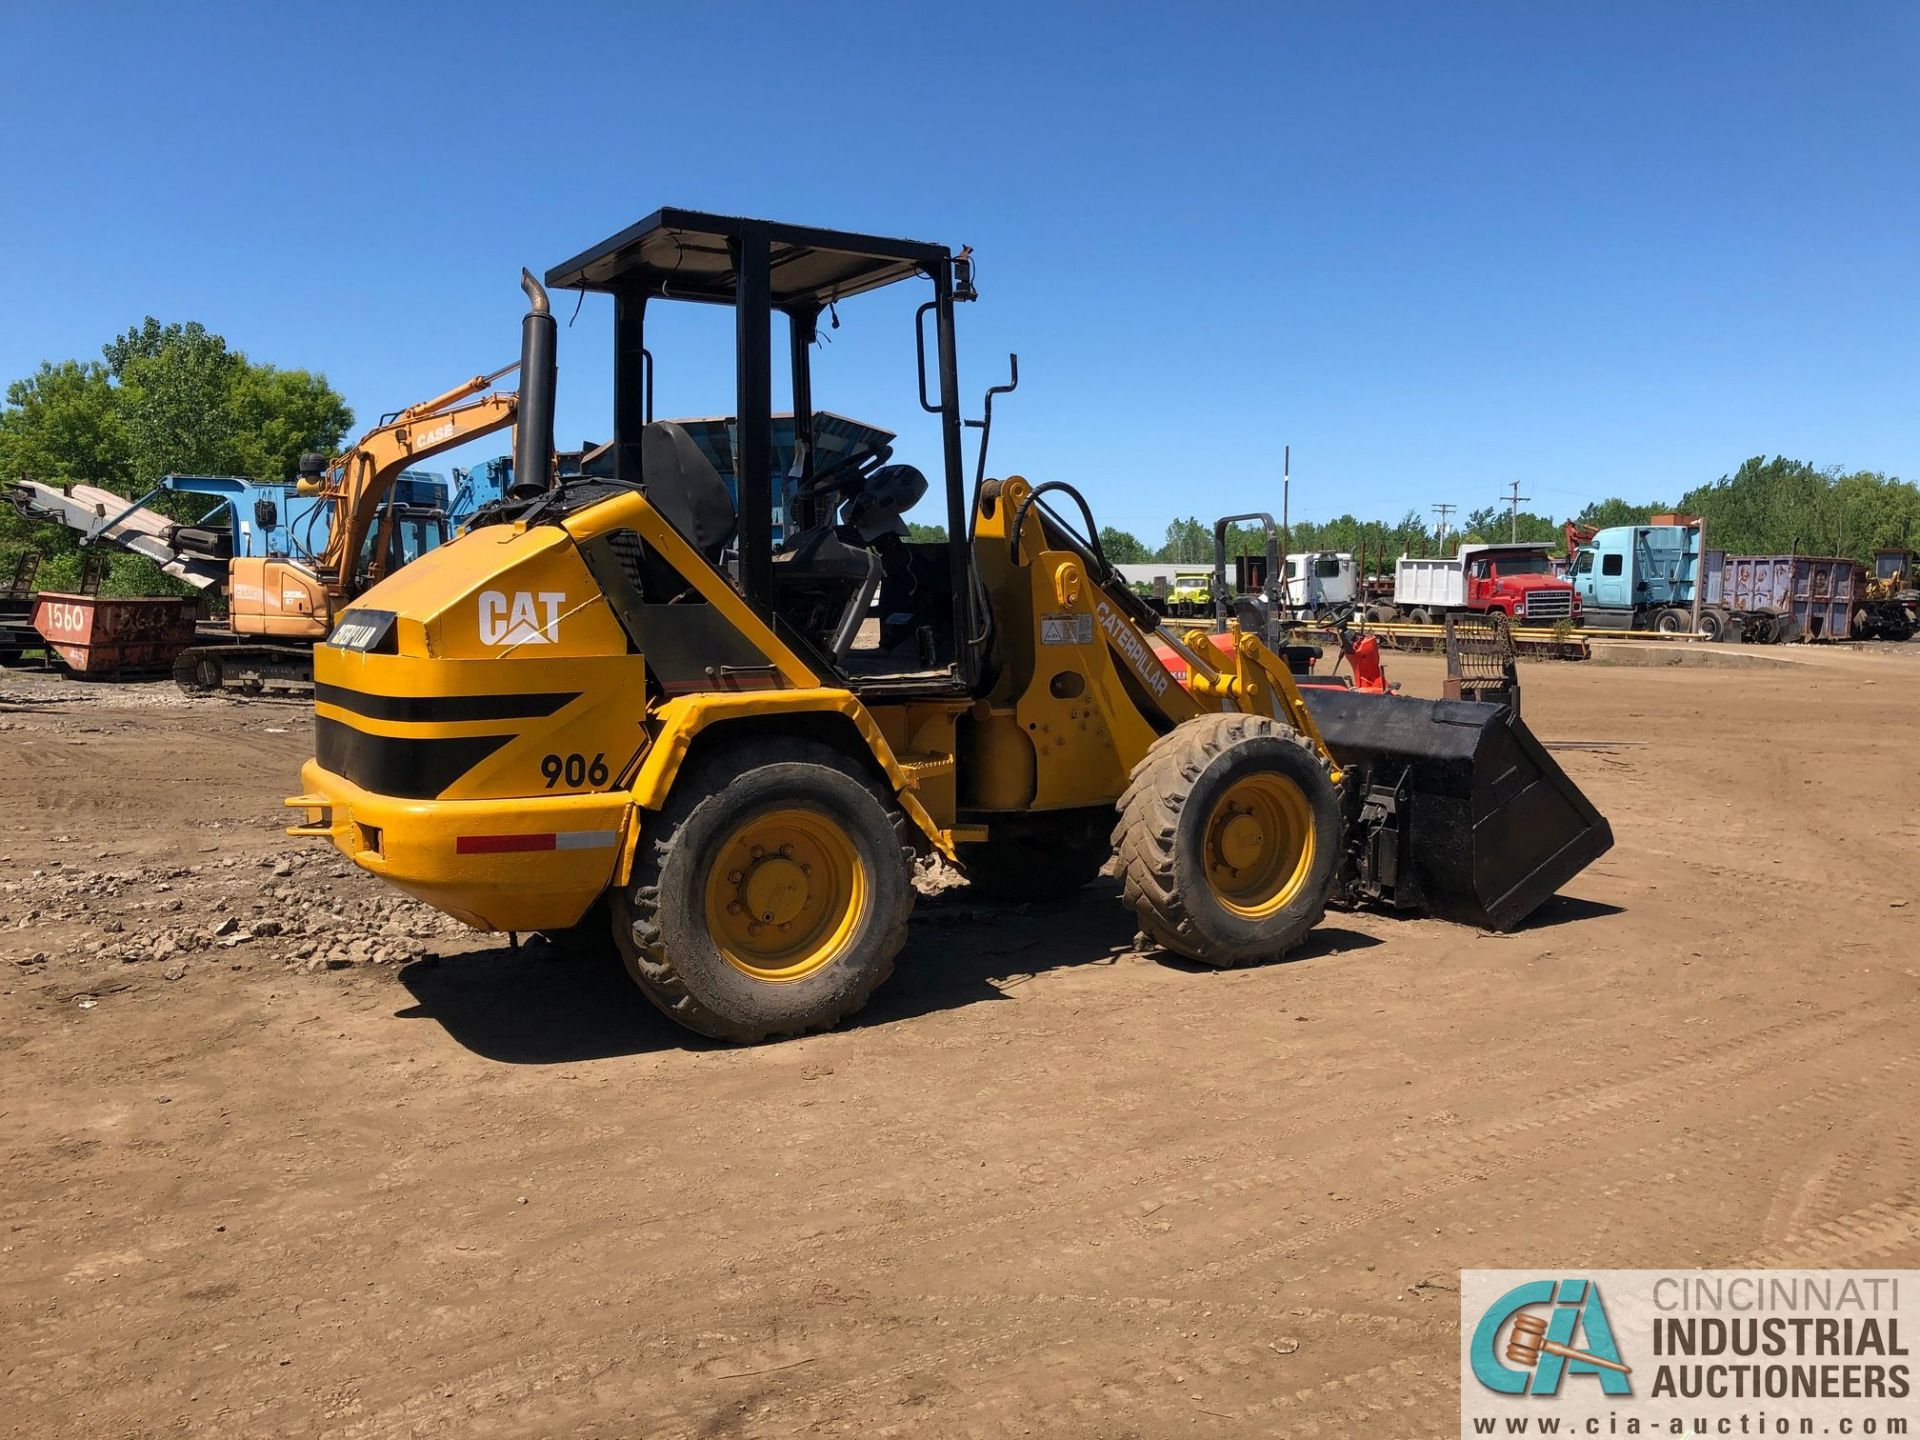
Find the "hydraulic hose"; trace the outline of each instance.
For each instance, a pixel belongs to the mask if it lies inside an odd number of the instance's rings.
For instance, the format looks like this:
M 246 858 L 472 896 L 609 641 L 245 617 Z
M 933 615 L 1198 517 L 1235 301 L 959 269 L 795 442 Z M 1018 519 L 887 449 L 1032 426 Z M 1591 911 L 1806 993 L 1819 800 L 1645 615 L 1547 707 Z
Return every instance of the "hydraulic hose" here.
M 1063 491 L 1077 503 L 1086 525 L 1088 540 L 1077 535 L 1045 504 L 1037 506 L 1049 543 L 1055 543 L 1075 554 L 1111 601 L 1136 624 L 1147 630 L 1158 629 L 1162 619 L 1144 600 L 1127 587 L 1105 555 L 1089 504 L 1071 484 L 1052 480 L 1034 488 L 1013 514 L 1010 532 L 1010 549 L 1014 565 L 1020 564 L 1020 539 L 1026 517 L 1045 491 Z

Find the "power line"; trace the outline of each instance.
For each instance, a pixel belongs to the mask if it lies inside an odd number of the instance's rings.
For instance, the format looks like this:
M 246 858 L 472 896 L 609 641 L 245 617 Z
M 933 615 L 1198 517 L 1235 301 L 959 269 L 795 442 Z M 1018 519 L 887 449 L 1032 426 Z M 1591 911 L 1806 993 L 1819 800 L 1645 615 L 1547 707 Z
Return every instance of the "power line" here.
M 1458 507 L 1453 504 L 1436 504 L 1429 506 L 1437 517 L 1436 543 L 1440 554 L 1445 555 L 1445 541 L 1449 526 L 1449 517 Z

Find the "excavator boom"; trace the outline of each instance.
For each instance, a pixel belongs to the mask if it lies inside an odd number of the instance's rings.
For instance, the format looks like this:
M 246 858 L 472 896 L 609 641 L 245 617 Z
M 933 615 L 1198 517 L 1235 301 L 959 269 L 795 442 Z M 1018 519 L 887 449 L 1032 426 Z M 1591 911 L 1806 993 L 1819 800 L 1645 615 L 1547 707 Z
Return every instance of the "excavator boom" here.
M 407 408 L 364 435 L 330 465 L 319 493 L 333 504 L 333 523 L 317 568 L 334 612 L 362 587 L 357 564 L 369 532 L 382 513 L 381 503 L 397 477 L 406 469 L 434 455 L 514 424 L 520 399 L 516 392 L 487 392 L 490 385 L 519 367 L 517 361 L 490 374 L 477 376 L 432 399 Z M 385 573 L 385 546 L 377 546 L 364 583 L 376 583 Z

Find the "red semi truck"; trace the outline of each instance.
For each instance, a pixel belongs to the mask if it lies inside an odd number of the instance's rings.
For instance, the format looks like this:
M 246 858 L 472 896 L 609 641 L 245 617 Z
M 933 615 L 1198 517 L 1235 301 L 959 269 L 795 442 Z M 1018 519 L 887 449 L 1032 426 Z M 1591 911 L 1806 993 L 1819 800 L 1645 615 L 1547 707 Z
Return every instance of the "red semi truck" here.
M 1396 564 L 1392 616 L 1375 616 L 1417 623 L 1438 623 L 1447 612 L 1503 613 L 1518 624 L 1549 626 L 1567 619 L 1581 621 L 1581 603 L 1571 582 L 1554 574 L 1551 548 L 1544 543 L 1464 544 L 1454 557 L 1401 557 Z

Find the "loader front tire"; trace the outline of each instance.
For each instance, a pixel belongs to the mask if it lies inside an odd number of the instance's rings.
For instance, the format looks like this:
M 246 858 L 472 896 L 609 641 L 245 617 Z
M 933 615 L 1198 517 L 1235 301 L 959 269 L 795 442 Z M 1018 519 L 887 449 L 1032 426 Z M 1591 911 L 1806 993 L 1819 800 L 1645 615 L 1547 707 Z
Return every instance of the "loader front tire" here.
M 614 898 L 614 935 L 628 971 L 646 996 L 671 1019 L 703 1035 L 741 1043 L 829 1028 L 859 1009 L 892 971 L 914 899 L 906 819 L 868 772 L 830 746 L 801 738 L 760 738 L 751 745 L 723 747 L 681 773 L 660 813 L 645 815 L 631 884 Z
M 1190 959 L 1222 968 L 1282 956 L 1301 942 L 1322 917 L 1340 861 L 1343 825 L 1338 795 L 1327 762 L 1309 740 L 1280 721 L 1240 714 L 1207 714 L 1190 719 L 1156 741 L 1134 770 L 1113 840 L 1123 868 L 1124 897 L 1149 940 Z

